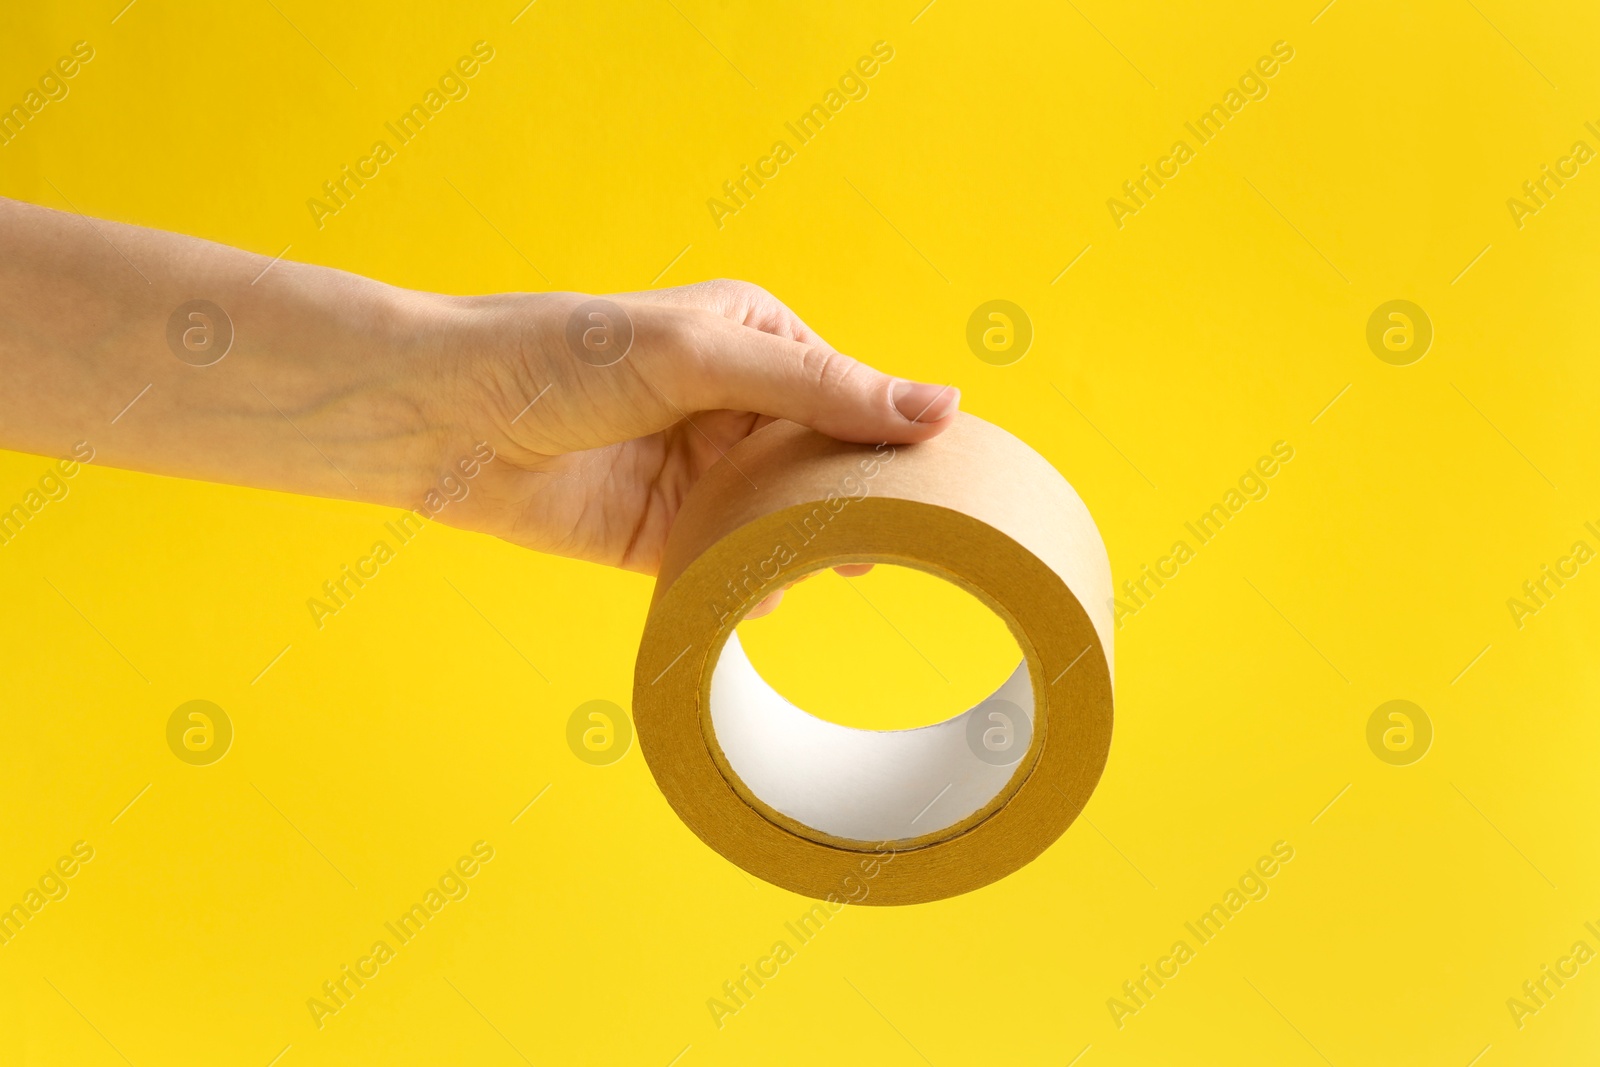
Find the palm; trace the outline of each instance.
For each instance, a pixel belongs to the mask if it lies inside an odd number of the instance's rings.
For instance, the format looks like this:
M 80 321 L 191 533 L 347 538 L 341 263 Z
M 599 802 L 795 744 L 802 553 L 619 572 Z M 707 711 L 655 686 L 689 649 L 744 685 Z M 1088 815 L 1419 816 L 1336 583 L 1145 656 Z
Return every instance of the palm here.
M 486 518 L 494 516 L 500 536 L 526 547 L 652 574 L 657 570 L 664 544 L 682 501 L 704 472 L 738 441 L 771 419 L 749 412 L 713 411 L 697 413 L 658 432 L 601 448 L 552 456 L 503 454 L 485 468 L 476 490 Z

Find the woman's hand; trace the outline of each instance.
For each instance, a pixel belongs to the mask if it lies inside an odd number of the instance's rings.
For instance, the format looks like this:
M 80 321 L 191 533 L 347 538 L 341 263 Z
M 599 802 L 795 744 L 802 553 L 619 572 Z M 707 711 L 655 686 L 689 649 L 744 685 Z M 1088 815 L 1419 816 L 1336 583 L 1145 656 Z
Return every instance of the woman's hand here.
M 910 444 L 934 436 L 946 427 L 959 399 L 955 388 L 895 379 L 834 350 L 771 294 L 746 282 L 718 281 L 672 289 L 595 298 L 576 294 L 509 295 L 461 299 L 447 315 L 445 378 L 456 442 L 487 438 L 498 453 L 476 478 L 468 497 L 439 515 L 447 523 L 489 532 L 534 549 L 654 574 L 677 509 L 698 478 L 739 440 L 776 418 L 788 418 L 849 442 Z

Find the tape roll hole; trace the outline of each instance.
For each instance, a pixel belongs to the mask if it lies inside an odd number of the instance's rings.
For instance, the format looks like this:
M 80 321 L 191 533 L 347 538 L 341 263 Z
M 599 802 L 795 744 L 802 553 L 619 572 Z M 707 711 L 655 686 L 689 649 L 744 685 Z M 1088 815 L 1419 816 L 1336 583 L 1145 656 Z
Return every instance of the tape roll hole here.
M 810 581 L 792 587 L 773 615 L 741 623 L 728 639 L 711 673 L 708 724 L 725 768 L 747 795 L 825 841 L 859 842 L 864 847 L 949 833 L 1012 788 L 1027 766 L 1033 738 L 1034 691 L 1024 657 L 1007 625 L 967 591 L 916 568 L 880 564 L 866 577 L 842 578 L 825 568 Z M 792 701 L 773 685 L 774 680 L 795 696 Z

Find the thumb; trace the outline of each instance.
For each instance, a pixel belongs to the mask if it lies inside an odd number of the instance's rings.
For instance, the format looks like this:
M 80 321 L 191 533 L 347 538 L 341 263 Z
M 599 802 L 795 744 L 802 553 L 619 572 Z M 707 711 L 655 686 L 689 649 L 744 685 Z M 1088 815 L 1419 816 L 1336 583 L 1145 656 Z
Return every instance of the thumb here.
M 681 363 L 679 385 L 692 408 L 745 410 L 797 422 L 839 439 L 859 443 L 913 443 L 931 438 L 947 428 L 959 404 L 959 390 L 952 386 L 897 379 L 822 344 L 803 343 L 724 320 L 697 339 L 691 358 Z

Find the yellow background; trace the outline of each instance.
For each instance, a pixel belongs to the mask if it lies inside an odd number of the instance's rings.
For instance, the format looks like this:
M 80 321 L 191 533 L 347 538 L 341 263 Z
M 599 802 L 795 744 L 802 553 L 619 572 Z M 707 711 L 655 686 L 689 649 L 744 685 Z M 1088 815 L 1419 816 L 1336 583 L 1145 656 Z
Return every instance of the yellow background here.
M 959 384 L 968 409 L 1007 427 L 1052 459 L 1094 510 L 1119 582 L 1155 560 L 1278 439 L 1296 458 L 1117 635 L 1117 721 L 1108 768 L 1083 818 L 1035 863 L 995 886 L 939 904 L 842 912 L 720 1031 L 705 1002 L 781 937 L 808 902 L 742 875 L 678 823 L 635 748 L 611 767 L 584 765 L 565 746 L 566 716 L 591 698 L 626 703 L 650 581 L 433 526 L 319 632 L 304 600 L 381 533 L 382 509 L 88 468 L 0 554 L 4 610 L 0 897 L 9 904 L 80 838 L 97 854 L 0 955 L 0 1064 L 630 1063 L 1420 1064 L 1577 1064 L 1600 1048 L 1600 964 L 1591 963 L 1519 1031 L 1504 1003 L 1600 921 L 1595 657 L 1600 578 L 1589 566 L 1519 631 L 1505 603 L 1600 519 L 1593 342 L 1600 175 L 1592 163 L 1519 231 L 1505 202 L 1600 120 L 1600 12 L 1582 3 L 1265 4 L 806 4 L 787 8 L 695 1 L 404 4 L 105 2 L 9 5 L 0 18 L 0 100 L 9 105 L 80 38 L 97 55 L 0 156 L 2 193 L 454 293 L 561 287 L 600 293 L 728 276 L 766 285 L 840 348 L 894 373 Z M 826 676 L 842 704 L 882 677 L 927 689 L 922 647 L 958 688 L 995 669 L 992 646 L 964 659 L 960 604 L 929 586 L 881 574 L 860 585 L 906 642 L 831 576 L 796 594 L 786 625 L 814 639 L 760 651 L 776 677 Z M 497 854 L 427 929 L 319 1031 L 305 1004 L 480 838 Z M 304 203 L 481 38 L 496 58 L 321 231 Z M 1105 1005 L 1279 839 L 1296 849 L 1270 888 L 1120 1030 Z M 1105 205 L 1280 39 L 1296 50 L 1269 87 L 1120 231 Z M 881 39 L 895 58 L 720 231 L 705 203 Z M 1408 368 L 1380 363 L 1364 342 L 1371 310 L 1400 297 L 1424 307 L 1437 332 L 1431 352 Z M 237 736 L 221 763 L 192 768 L 166 748 L 166 717 L 194 697 L 226 708 Z M 1408 768 L 1380 763 L 1364 739 L 1369 714 L 1397 697 L 1425 708 L 1436 730 L 1431 752 Z M 996 297 L 1025 307 L 1037 336 L 1024 360 L 995 368 L 966 348 L 968 314 Z M 0 504 L 21 499 L 48 461 L 4 454 Z

